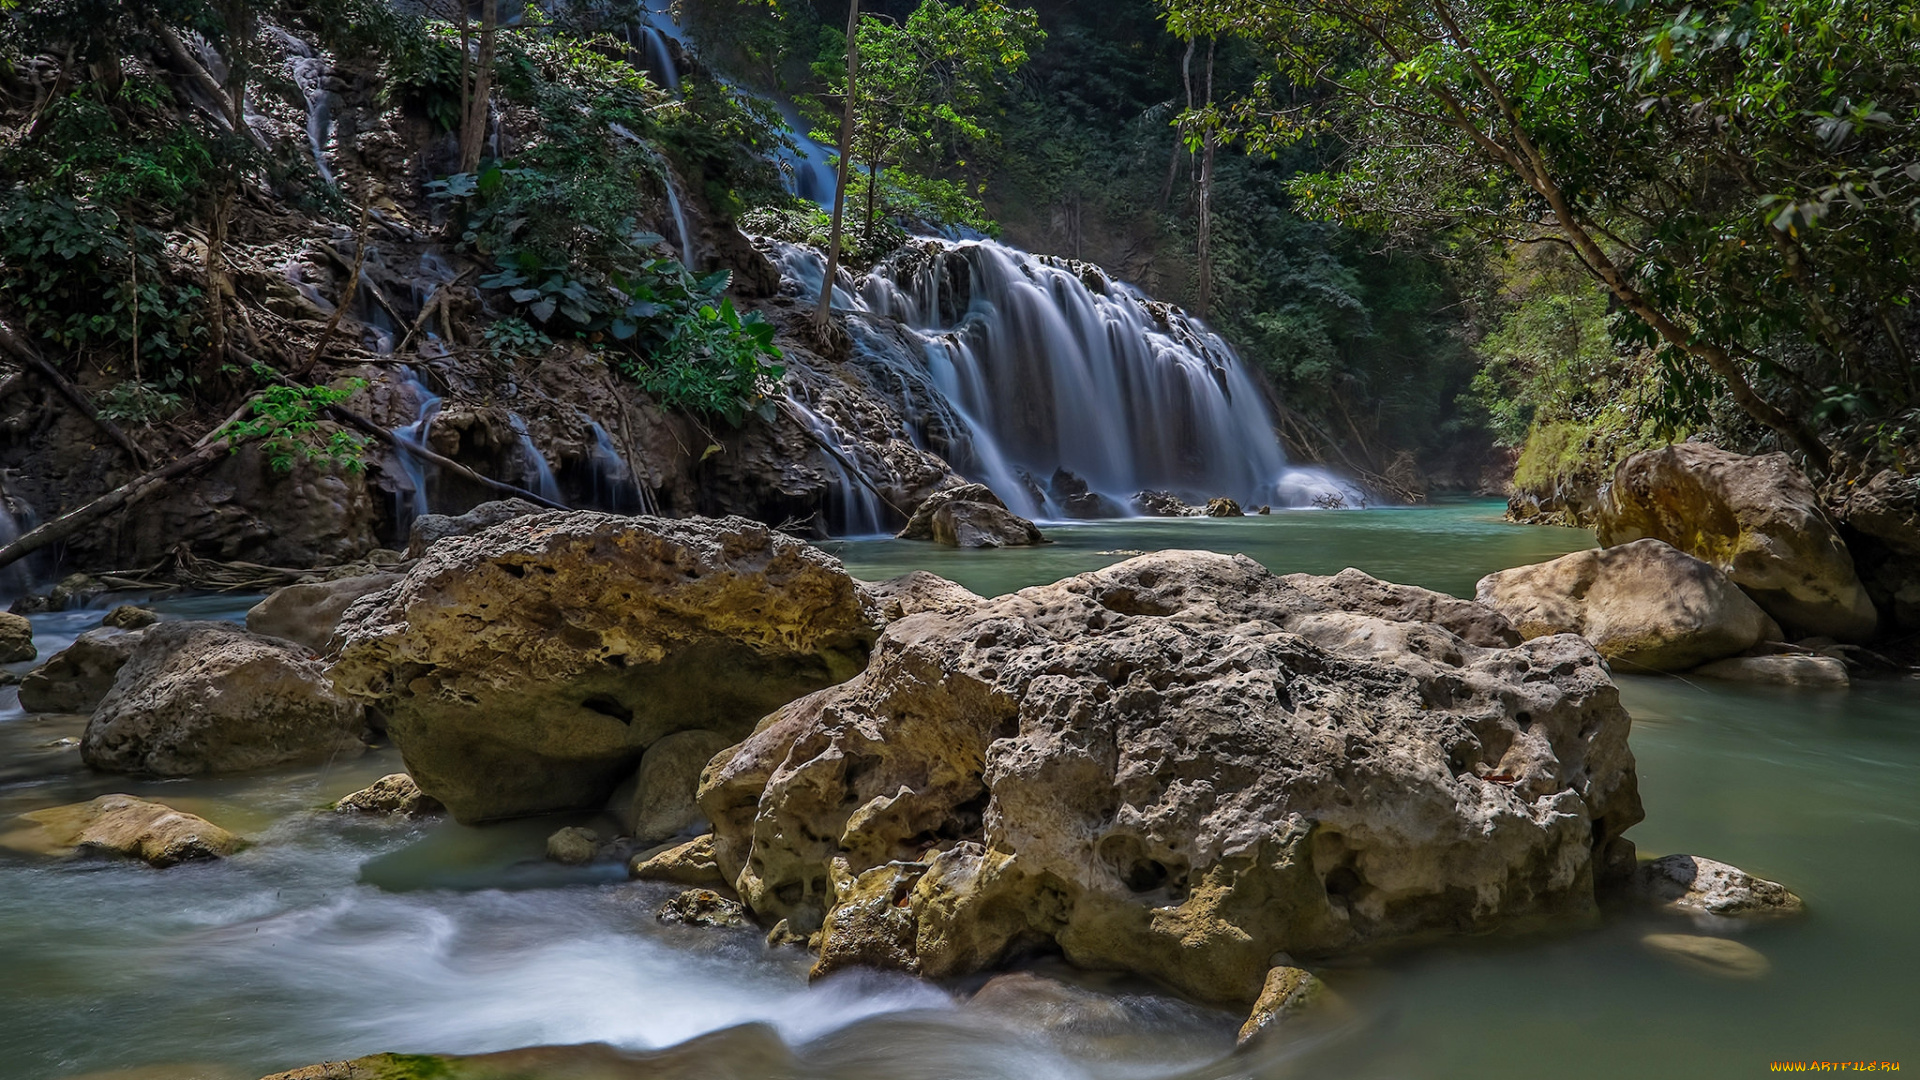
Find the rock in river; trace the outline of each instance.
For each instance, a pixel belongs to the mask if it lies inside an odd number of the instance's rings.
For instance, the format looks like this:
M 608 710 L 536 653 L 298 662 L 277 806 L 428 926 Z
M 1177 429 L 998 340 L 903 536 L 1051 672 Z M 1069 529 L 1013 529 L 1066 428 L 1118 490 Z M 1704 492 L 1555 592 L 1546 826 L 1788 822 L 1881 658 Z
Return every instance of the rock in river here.
M 864 665 L 880 619 L 873 604 L 836 559 L 760 524 L 740 518 L 670 520 L 564 511 L 517 519 L 470 537 L 449 537 L 436 543 L 398 586 L 355 603 L 341 623 L 342 646 L 333 674 L 338 686 L 381 710 L 410 775 L 463 823 L 568 809 L 600 809 L 653 743 L 676 731 L 701 728 L 737 740 L 774 707 L 853 675 Z
M 1602 544 L 1611 547 L 1647 537 L 1660 539 L 1715 566 L 1746 591 L 1789 632 L 1859 642 L 1873 637 L 1878 617 L 1849 552 L 1808 481 L 1782 453 L 1747 458 L 1704 443 L 1685 443 L 1633 455 L 1621 462 L 1598 504 L 1596 530 Z
M 1852 684 L 1845 662 L 1834 657 L 1800 654 L 1780 655 L 1735 657 L 1704 665 L 1693 672 L 1697 676 L 1766 685 L 1832 689 L 1845 689 Z
M 992 490 L 983 484 L 965 484 L 935 492 L 920 504 L 898 535 L 901 539 L 924 540 L 962 548 L 984 548 L 1037 545 L 1044 542 L 1043 536 L 1033 523 L 1012 513 Z
M 1605 658 L 1624 667 L 1656 671 L 1679 671 L 1745 651 L 1778 631 L 1770 619 L 1749 597 L 1712 566 L 1657 539 L 1643 539 L 1617 547 L 1576 552 L 1551 561 L 1497 572 L 1479 581 L 1477 600 L 1504 614 L 1527 639 L 1565 632 L 1585 636 Z
M 1562 635 L 1507 648 L 1476 647 L 1438 625 L 1341 610 L 1242 556 L 1165 551 L 986 602 L 971 611 L 911 615 L 888 626 L 862 675 L 778 710 L 703 782 L 700 802 L 715 826 L 715 859 L 758 918 L 804 933 L 825 926 L 817 972 L 859 962 L 948 977 L 991 967 L 1013 949 L 1055 944 L 1077 966 L 1144 973 L 1201 999 L 1248 1004 L 1260 994 L 1275 952 L 1309 959 L 1377 942 L 1491 927 L 1511 916 L 1592 909 L 1596 857 L 1641 816 L 1625 713 L 1600 657 L 1581 639 Z
M 284 640 L 259 636 L 224 622 L 172 622 L 146 629 L 91 717 L 82 740 L 82 758 L 95 769 L 166 776 L 242 771 L 289 764 L 324 762 L 361 754 L 365 717 L 361 705 L 336 693 L 323 668 L 300 646 Z
M 1733 918 L 1760 918 L 1801 914 L 1806 909 L 1802 900 L 1780 883 L 1756 877 L 1736 867 L 1712 860 L 1683 854 L 1668 856 L 1639 865 L 1632 882 L 1633 893 L 1648 901 L 1676 911 Z
M 199 817 L 125 794 L 108 794 L 87 802 L 51 808 L 20 815 L 25 826 L 0 837 L 0 845 L 51 855 L 97 853 L 136 858 L 160 868 L 183 862 L 221 858 L 233 854 L 242 844 L 233 834 Z
M 246 626 L 252 632 L 294 641 L 317 653 L 326 653 L 341 616 L 350 605 L 362 597 L 388 588 L 400 580 L 399 574 L 380 573 L 318 582 L 291 585 L 273 592 L 246 613 Z
M 30 620 L 23 616 L 7 612 L 0 612 L 0 663 L 12 663 L 36 659 L 38 654 L 33 639 L 33 628 Z
M 1647 935 L 1641 939 L 1644 947 L 1654 953 L 1706 974 L 1739 979 L 1759 979 L 1770 973 L 1771 964 L 1763 954 L 1748 946 L 1725 938 L 1693 935 L 1661 933 Z
M 112 687 L 119 671 L 145 632 L 101 627 L 83 633 L 67 648 L 56 654 L 21 680 L 20 703 L 30 713 L 91 713 Z
M 410 776 L 403 772 L 384 776 L 368 787 L 351 793 L 337 801 L 332 808 L 335 812 L 390 817 L 415 818 L 441 813 L 445 809 L 438 801 L 422 792 Z

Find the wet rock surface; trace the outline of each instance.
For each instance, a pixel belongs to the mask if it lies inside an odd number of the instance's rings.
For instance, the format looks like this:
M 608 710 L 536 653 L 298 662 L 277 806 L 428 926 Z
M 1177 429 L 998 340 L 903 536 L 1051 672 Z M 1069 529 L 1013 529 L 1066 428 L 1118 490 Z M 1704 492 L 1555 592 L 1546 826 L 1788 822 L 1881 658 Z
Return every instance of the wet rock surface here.
M 444 813 L 444 806 L 420 790 L 411 777 L 403 772 L 384 776 L 368 787 L 349 794 L 336 802 L 332 808 L 337 812 L 389 817 L 414 818 Z
M 24 616 L 0 611 L 0 663 L 10 663 L 34 660 L 39 656 L 33 640 L 32 623 Z
M 1749 946 L 1729 939 L 1705 936 L 1678 934 L 1650 934 L 1641 939 L 1642 946 L 1656 954 L 1697 972 L 1719 977 L 1746 980 L 1764 978 L 1771 970 L 1771 963 L 1763 954 Z
M 1134 511 L 1147 516 L 1160 517 L 1183 517 L 1202 516 L 1206 510 L 1188 504 L 1170 491 L 1147 490 L 1135 494 L 1131 504 Z
M 927 571 L 914 571 L 898 577 L 875 583 L 862 583 L 863 588 L 879 607 L 882 617 L 889 621 L 924 612 L 959 612 L 969 610 L 983 602 L 983 598 L 960 585 Z
M 649 854 L 636 855 L 629 864 L 629 876 L 636 880 L 660 881 L 692 886 L 715 888 L 730 888 L 729 884 L 714 860 L 712 835 L 708 834 L 682 844 Z
M 364 751 L 365 716 L 360 704 L 338 694 L 321 666 L 302 647 L 283 640 L 251 634 L 231 624 L 215 622 L 161 623 L 144 631 L 89 720 L 81 747 L 83 759 L 97 770 L 167 776 L 246 771 L 281 765 L 324 762 L 356 756 Z
M 1327 992 L 1323 982 L 1305 969 L 1289 965 L 1279 965 L 1269 970 L 1259 997 L 1237 1036 L 1238 1042 L 1244 1044 L 1284 1023 L 1291 1018 L 1314 1007 L 1326 998 Z
M 1777 628 L 1761 608 L 1716 568 L 1657 539 L 1643 539 L 1615 547 L 1578 552 L 1548 562 L 1501 571 L 1480 580 L 1476 599 L 1504 615 L 1528 639 L 1567 632 L 1585 637 L 1610 661 L 1625 667 L 1654 671 L 1680 671 L 1742 652 L 1777 634 Z
M 657 910 L 656 917 L 660 922 L 718 929 L 743 928 L 751 924 L 745 908 L 737 901 L 729 899 L 710 889 L 690 889 L 671 898 Z
M 1633 455 L 1620 463 L 1599 504 L 1596 531 L 1603 545 L 1612 547 L 1643 538 L 1657 538 L 1720 569 L 1791 633 L 1828 635 L 1843 641 L 1864 641 L 1874 636 L 1878 614 L 1856 572 L 1853 559 L 1806 478 L 1780 453 L 1747 458 L 1703 443 L 1686 443 Z
M 275 591 L 246 613 L 246 628 L 253 633 L 294 641 L 317 653 L 326 653 L 341 616 L 355 600 L 389 587 L 400 580 L 400 574 L 382 573 L 341 578 L 329 581 L 290 585 Z
M 1700 857 L 1682 854 L 1668 856 L 1640 864 L 1631 882 L 1633 894 L 1645 901 L 1673 911 L 1731 918 L 1770 918 L 1803 914 L 1805 903 L 1782 884 L 1748 874 L 1735 866 Z
M 1206 516 L 1220 518 L 1245 516 L 1244 511 L 1239 503 L 1235 499 L 1224 497 L 1216 497 L 1208 500 L 1205 510 Z
M 30 713 L 91 713 L 112 688 L 118 673 L 142 637 L 142 632 L 102 627 L 84 632 L 66 649 L 54 655 L 38 668 L 24 676 L 21 682 L 20 703 Z
M 599 809 L 656 740 L 695 727 L 739 739 L 771 708 L 850 676 L 863 665 L 880 619 L 871 602 L 834 558 L 761 525 L 740 518 L 668 520 L 577 512 L 523 517 L 471 537 L 442 540 L 397 585 L 352 606 L 341 623 L 343 645 L 332 675 L 342 690 L 379 708 L 412 776 L 463 823 L 563 809 Z
M 897 535 L 899 539 L 918 540 L 965 548 L 984 548 L 1042 544 L 1043 538 L 1036 526 L 1008 510 L 999 496 L 984 484 L 964 484 L 935 492 L 919 504 L 907 523 Z
M 1852 684 L 1846 663 L 1836 657 L 1798 654 L 1783 654 L 1763 656 L 1734 657 L 1703 665 L 1692 673 L 1703 677 L 1764 685 L 1813 688 L 1844 689 Z
M 161 868 L 184 862 L 217 859 L 231 855 L 242 845 L 238 837 L 202 818 L 129 795 L 109 793 L 88 802 L 50 808 L 22 815 L 0 839 L 0 845 L 43 855 L 62 856 L 97 854 L 133 858 Z
M 1596 652 L 1567 635 L 1502 649 L 1473 646 L 1438 625 L 1335 610 L 1244 557 L 1168 551 L 990 601 L 969 612 L 913 614 L 888 626 L 862 675 L 777 710 L 703 784 L 700 802 L 715 826 L 715 860 L 762 923 L 785 920 L 797 934 L 824 927 L 819 967 L 874 964 L 941 977 L 989 968 L 1016 946 L 1056 945 L 1073 964 L 1148 974 L 1200 999 L 1246 1004 L 1259 996 L 1276 951 L 1307 957 L 1428 934 L 1489 927 L 1515 916 L 1591 909 L 1595 856 L 1641 816 L 1624 711 Z
M 483 503 L 460 515 L 422 514 L 410 524 L 406 554 L 408 558 L 419 558 L 436 542 L 450 536 L 469 536 L 506 522 L 551 511 L 519 497 Z
M 702 774 L 711 758 L 737 741 L 718 732 L 696 729 L 668 734 L 648 747 L 633 778 L 615 791 L 608 807 L 637 845 L 649 845 L 681 834 L 703 819 L 694 800 Z

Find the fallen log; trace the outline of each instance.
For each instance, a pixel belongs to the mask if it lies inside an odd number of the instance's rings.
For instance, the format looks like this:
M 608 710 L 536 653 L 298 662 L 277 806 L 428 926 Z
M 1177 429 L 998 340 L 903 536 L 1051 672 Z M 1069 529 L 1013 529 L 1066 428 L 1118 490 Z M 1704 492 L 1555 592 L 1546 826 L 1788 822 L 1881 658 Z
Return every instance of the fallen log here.
M 232 452 L 232 445 L 224 440 L 206 444 L 162 467 L 151 471 L 83 505 L 28 532 L 0 549 L 0 568 L 9 565 L 26 556 L 69 537 L 99 518 L 142 499 L 174 481 L 207 469 Z

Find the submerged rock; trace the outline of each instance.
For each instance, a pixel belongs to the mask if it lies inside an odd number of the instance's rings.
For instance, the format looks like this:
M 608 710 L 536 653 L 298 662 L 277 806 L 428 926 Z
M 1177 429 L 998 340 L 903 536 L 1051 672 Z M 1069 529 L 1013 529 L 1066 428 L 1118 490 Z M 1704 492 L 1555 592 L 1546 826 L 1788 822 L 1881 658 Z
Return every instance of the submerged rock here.
M 1642 899 L 1675 911 L 1732 918 L 1762 918 L 1803 914 L 1805 903 L 1782 884 L 1753 876 L 1732 865 L 1685 854 L 1668 856 L 1639 865 L 1632 880 L 1632 891 Z
M 103 627 L 84 632 L 69 646 L 22 678 L 19 703 L 30 713 L 91 713 L 112 688 L 119 671 L 142 638 L 143 631 L 127 631 Z
M 1599 502 L 1596 530 L 1602 544 L 1611 547 L 1643 538 L 1658 538 L 1720 569 L 1786 629 L 1799 635 L 1818 634 L 1855 642 L 1871 639 L 1878 615 L 1855 569 L 1852 557 L 1807 480 L 1782 453 L 1747 457 L 1701 443 L 1685 443 L 1633 455 L 1621 462 Z
M 1725 938 L 1663 933 L 1647 935 L 1641 939 L 1642 945 L 1654 953 L 1700 972 L 1722 977 L 1742 979 L 1759 979 L 1770 973 L 1771 965 L 1765 955 L 1748 946 Z
M 0 838 L 0 845 L 44 855 L 65 856 L 93 853 L 135 858 L 161 868 L 189 861 L 217 859 L 231 855 L 242 845 L 238 837 L 202 818 L 125 794 L 106 794 L 90 801 L 21 814 L 20 821 L 28 824 Z
M 25 616 L 0 611 L 0 663 L 12 663 L 36 659 L 38 655 L 33 639 L 33 626 Z
M 434 544 L 447 537 L 473 535 L 508 521 L 551 512 L 536 504 L 518 497 L 481 504 L 461 515 L 423 514 L 415 518 L 410 527 L 406 556 L 410 559 L 418 559 Z
M 1692 674 L 1704 677 L 1768 685 L 1838 689 L 1850 687 L 1851 680 L 1845 662 L 1835 657 L 1798 654 L 1728 658 L 1704 665 L 1694 670 Z
M 326 762 L 363 753 L 364 713 L 359 704 L 336 693 L 323 668 L 299 646 L 280 639 L 260 637 L 223 622 L 173 622 L 145 629 L 110 690 L 93 712 L 82 740 L 82 756 L 89 766 L 107 771 L 177 776 L 250 770 L 289 764 Z
M 1778 632 L 1771 619 L 1736 586 L 1712 566 L 1657 539 L 1642 539 L 1622 546 L 1576 552 L 1548 562 L 1501 571 L 1482 578 L 1475 591 L 1478 601 L 1504 614 L 1527 639 L 1570 632 L 1587 638 L 1604 657 L 1619 665 L 1653 671 L 1679 671 L 1744 651 Z
M 381 573 L 289 586 L 276 590 L 246 612 L 247 629 L 254 633 L 294 641 L 317 653 L 327 652 L 340 618 L 351 604 L 364 596 L 386 589 L 401 580 L 401 574 Z
M 1591 909 L 1595 857 L 1641 816 L 1623 708 L 1599 657 L 1584 641 L 1563 635 L 1510 648 L 1478 648 L 1437 625 L 1337 610 L 1244 557 L 1166 551 L 987 602 L 965 613 L 921 613 L 890 625 L 861 676 L 781 708 L 704 781 L 700 802 L 715 825 L 715 859 L 756 916 L 806 934 L 824 926 L 821 968 L 868 962 L 944 978 L 993 966 L 1012 948 L 1052 942 L 1076 965 L 1148 974 L 1200 999 L 1245 1003 L 1259 996 L 1275 952 L 1308 957 L 1439 931 L 1474 931 L 1518 915 Z
M 1241 517 L 1245 515 L 1241 505 L 1234 499 L 1226 497 L 1217 497 L 1208 500 L 1205 511 L 1206 516 L 1218 518 L 1231 517 Z
M 332 807 L 336 812 L 412 818 L 443 813 L 445 808 L 436 800 L 422 792 L 410 776 L 404 773 L 394 773 L 381 778 L 368 787 L 354 792 L 340 799 Z
M 1134 511 L 1146 516 L 1163 517 L 1184 517 L 1201 516 L 1205 513 L 1203 509 L 1191 506 L 1169 491 L 1147 490 L 1134 494 L 1131 505 Z
M 676 731 L 701 728 L 738 740 L 770 709 L 854 674 L 863 665 L 880 620 L 872 602 L 834 558 L 758 523 L 739 518 L 671 520 L 565 511 L 528 518 L 436 544 L 399 585 L 354 604 L 341 623 L 342 647 L 332 675 L 340 689 L 379 708 L 412 776 L 463 823 L 569 809 L 600 809 L 655 742 Z
M 1313 1007 L 1327 995 L 1323 982 L 1305 969 L 1289 965 L 1278 965 L 1269 970 L 1260 995 L 1248 1018 L 1238 1032 L 1237 1041 L 1241 1044 L 1247 1043 L 1262 1033 Z

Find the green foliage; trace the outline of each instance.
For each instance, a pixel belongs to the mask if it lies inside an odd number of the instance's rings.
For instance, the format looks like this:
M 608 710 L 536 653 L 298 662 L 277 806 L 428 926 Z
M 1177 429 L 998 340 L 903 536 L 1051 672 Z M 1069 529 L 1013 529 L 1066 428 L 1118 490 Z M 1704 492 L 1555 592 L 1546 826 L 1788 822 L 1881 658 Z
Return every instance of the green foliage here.
M 774 327 L 753 313 L 743 317 L 734 309 L 731 299 L 720 299 L 717 304 L 707 303 L 682 316 L 654 325 L 662 336 L 649 351 L 617 351 L 610 355 L 614 366 L 667 405 L 723 418 L 736 426 L 749 411 L 770 420 L 773 388 L 785 370 L 774 362 L 782 355 L 773 343 Z
M 184 395 L 176 389 L 183 381 L 181 373 L 169 372 L 165 383 L 158 385 L 130 379 L 115 384 L 95 396 L 93 404 L 101 418 L 117 422 L 152 423 L 175 415 L 184 408 Z
M 553 340 L 520 317 L 509 317 L 489 324 L 482 332 L 482 338 L 490 354 L 499 360 L 536 357 L 547 351 Z
M 365 379 L 351 379 L 342 387 L 303 387 L 275 383 L 256 393 L 250 417 L 229 423 L 217 434 L 237 450 L 241 443 L 260 439 L 273 472 L 290 473 L 299 461 L 316 462 L 357 472 L 364 467 L 362 457 L 368 440 L 320 418 L 327 408 L 342 402 L 367 385 Z M 263 369 L 257 373 L 264 379 L 272 378 L 273 372 Z
M 70 350 L 133 346 L 137 320 L 140 354 L 161 366 L 176 364 L 205 337 L 196 312 L 199 289 L 167 281 L 160 260 L 161 235 L 141 225 L 128 226 L 116 211 L 60 195 L 38 198 L 17 187 L 0 195 L 0 298 L 34 334 Z
M 860 65 L 854 96 L 854 131 L 849 156 L 862 170 L 857 201 L 865 207 L 866 230 L 871 233 L 882 216 L 914 217 L 916 212 L 958 213 L 963 221 L 985 221 L 978 199 L 980 176 L 1000 147 L 992 123 L 1011 76 L 1025 65 L 1044 38 L 1036 12 L 981 0 L 974 6 L 925 0 L 902 22 L 866 13 L 857 28 Z M 846 97 L 845 36 L 830 29 L 821 32 L 821 54 L 814 73 L 827 90 L 812 102 L 810 112 L 819 129 L 812 136 L 827 146 L 835 144 Z M 930 181 L 922 178 L 957 168 L 964 178 Z

